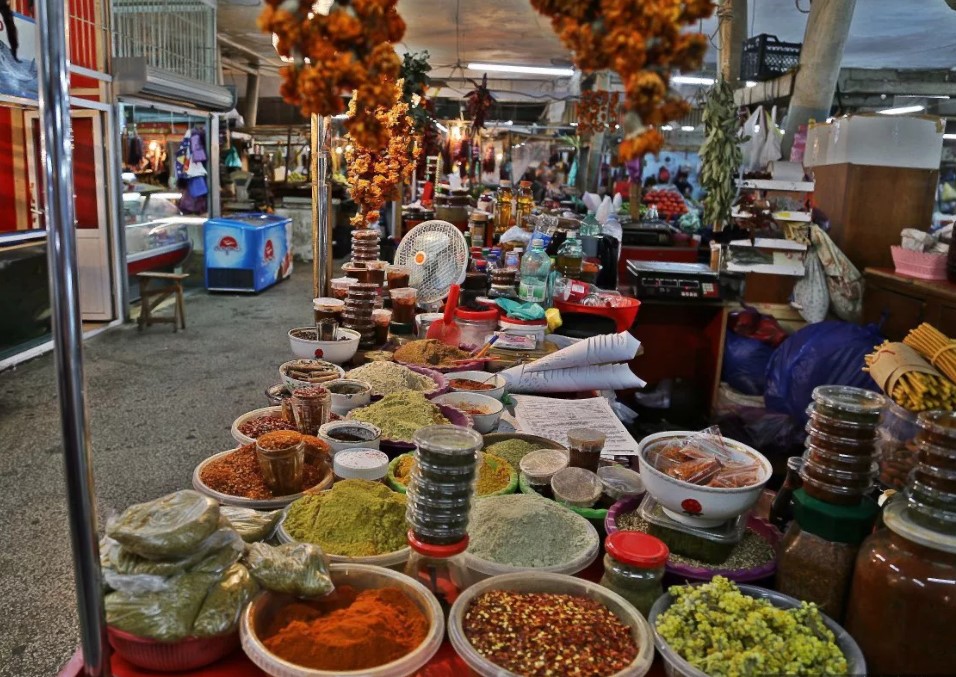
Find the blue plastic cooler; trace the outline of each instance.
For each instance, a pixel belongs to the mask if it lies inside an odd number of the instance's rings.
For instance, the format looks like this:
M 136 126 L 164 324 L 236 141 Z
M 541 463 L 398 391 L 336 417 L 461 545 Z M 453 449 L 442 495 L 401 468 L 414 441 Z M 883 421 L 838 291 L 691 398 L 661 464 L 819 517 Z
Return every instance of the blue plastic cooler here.
M 204 256 L 206 289 L 213 291 L 258 292 L 288 277 L 292 271 L 292 224 L 290 218 L 269 214 L 253 212 L 206 220 L 204 227 Z

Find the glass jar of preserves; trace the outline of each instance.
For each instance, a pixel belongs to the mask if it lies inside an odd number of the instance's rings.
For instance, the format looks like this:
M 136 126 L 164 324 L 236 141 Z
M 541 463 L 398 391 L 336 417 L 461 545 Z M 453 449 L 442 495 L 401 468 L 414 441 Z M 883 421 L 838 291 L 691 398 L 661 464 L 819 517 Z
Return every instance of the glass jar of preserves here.
M 794 494 L 794 518 L 778 547 L 778 558 L 775 588 L 779 591 L 798 599 L 816 603 L 824 613 L 839 621 L 843 616 L 859 546 L 871 530 L 879 510 L 875 502 L 868 498 L 856 506 L 838 506 L 818 500 L 799 489 Z
M 847 609 L 846 628 L 859 644 L 871 674 L 951 674 L 956 656 L 952 634 L 956 619 L 956 538 L 923 527 L 913 521 L 906 500 L 890 500 L 884 510 L 883 518 L 886 528 L 870 536 L 861 547 L 856 563 L 853 583 Z
M 605 543 L 606 553 L 604 560 L 605 573 L 600 582 L 602 586 L 622 596 L 639 610 L 646 617 L 654 603 L 663 593 L 662 579 L 665 565 L 669 556 L 668 547 L 658 538 L 636 531 L 618 531 L 608 536 Z

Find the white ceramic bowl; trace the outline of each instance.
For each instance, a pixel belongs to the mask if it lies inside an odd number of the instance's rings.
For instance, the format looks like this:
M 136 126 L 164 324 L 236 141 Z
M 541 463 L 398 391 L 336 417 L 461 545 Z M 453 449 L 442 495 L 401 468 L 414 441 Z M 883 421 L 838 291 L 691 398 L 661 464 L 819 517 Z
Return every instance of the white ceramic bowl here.
M 337 372 L 336 380 L 341 379 L 344 375 L 344 369 L 337 365 L 330 363 L 326 360 L 320 360 L 313 358 L 299 358 L 299 360 L 294 360 L 283 363 L 279 368 L 279 375 L 285 385 L 292 391 L 298 388 L 318 386 L 323 386 L 323 383 L 312 383 L 296 379 L 291 377 L 286 374 L 287 367 L 300 360 L 310 360 L 314 362 L 322 361 L 327 363 L 334 367 Z
M 503 398 L 506 390 L 507 380 L 499 374 L 495 374 L 485 371 L 464 371 L 449 373 L 445 375 L 448 381 L 459 378 L 488 383 L 495 386 L 493 389 L 477 391 L 467 390 L 459 390 L 449 386 L 450 391 L 455 392 L 472 393 L 485 395 L 500 400 Z
M 344 449 L 359 448 L 379 449 L 381 434 L 381 430 L 372 424 L 356 421 L 343 420 L 328 422 L 319 428 L 317 437 L 331 446 L 333 455 Z M 337 440 L 330 437 L 329 433 L 336 430 L 349 431 L 355 431 L 357 435 L 367 434 L 370 438 L 366 440 L 348 441 Z
M 634 607 L 619 595 L 595 583 L 566 575 L 550 573 L 538 573 L 530 574 L 526 572 L 496 576 L 476 583 L 462 592 L 449 611 L 448 624 L 448 635 L 454 649 L 474 674 L 484 677 L 513 677 L 513 673 L 491 662 L 475 649 L 465 634 L 463 626 L 464 617 L 475 598 L 490 591 L 501 590 L 523 593 L 542 593 L 563 594 L 589 598 L 602 604 L 624 624 L 630 628 L 631 635 L 638 648 L 637 656 L 627 667 L 608 677 L 642 677 L 651 669 L 654 655 L 654 634 L 650 625 Z
M 322 359 L 337 364 L 342 364 L 351 360 L 357 351 L 360 339 L 360 334 L 354 330 L 343 328 L 336 328 L 336 341 L 321 341 L 298 338 L 293 336 L 292 332 L 303 330 L 314 330 L 314 327 L 302 327 L 290 330 L 288 334 L 291 350 L 296 357 L 306 359 Z M 338 340 L 343 336 L 348 337 L 347 340 Z M 318 355 L 317 351 L 322 351 Z
M 450 392 L 433 398 L 433 403 L 448 405 L 466 412 L 474 419 L 474 428 L 481 433 L 488 433 L 497 429 L 505 406 L 497 399 L 482 394 L 459 392 Z M 471 413 L 472 408 L 486 413 Z
M 344 416 L 352 409 L 368 405 L 371 400 L 371 385 L 363 381 L 351 379 L 336 379 L 323 385 L 331 393 L 331 408 L 333 413 Z M 343 392 L 336 392 L 335 388 L 342 388 Z
M 712 527 L 739 516 L 751 508 L 756 503 L 764 486 L 772 474 L 772 467 L 768 459 L 755 450 L 739 442 L 724 437 L 724 442 L 733 449 L 753 458 L 761 466 L 760 479 L 756 484 L 741 488 L 723 488 L 694 485 L 669 476 L 654 467 L 647 459 L 647 453 L 663 444 L 698 434 L 693 431 L 670 431 L 650 435 L 642 440 L 639 445 L 640 476 L 647 490 L 661 505 L 668 516 L 682 523 L 698 527 Z
M 250 660 L 267 674 L 285 677 L 345 677 L 351 675 L 366 677 L 402 677 L 415 674 L 431 660 L 441 647 L 445 628 L 443 612 L 434 595 L 420 583 L 409 577 L 380 567 L 360 564 L 332 564 L 329 568 L 332 580 L 336 586 L 350 586 L 360 589 L 391 587 L 401 589 L 429 619 L 429 630 L 421 645 L 405 656 L 382 666 L 359 671 L 326 671 L 307 668 L 285 661 L 268 650 L 258 635 L 283 608 L 295 599 L 265 591 L 243 610 L 240 627 L 242 647 Z

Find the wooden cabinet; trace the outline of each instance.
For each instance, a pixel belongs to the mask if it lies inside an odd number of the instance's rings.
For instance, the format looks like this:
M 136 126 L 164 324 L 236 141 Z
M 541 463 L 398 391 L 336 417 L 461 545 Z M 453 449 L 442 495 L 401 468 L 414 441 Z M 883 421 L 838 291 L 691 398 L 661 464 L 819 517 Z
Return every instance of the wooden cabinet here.
M 943 281 L 930 281 L 907 277 L 886 269 L 867 268 L 864 273 L 866 285 L 864 297 L 864 322 L 881 325 L 883 335 L 893 341 L 899 341 L 913 328 L 924 322 L 930 323 L 948 336 L 956 336 L 956 285 Z

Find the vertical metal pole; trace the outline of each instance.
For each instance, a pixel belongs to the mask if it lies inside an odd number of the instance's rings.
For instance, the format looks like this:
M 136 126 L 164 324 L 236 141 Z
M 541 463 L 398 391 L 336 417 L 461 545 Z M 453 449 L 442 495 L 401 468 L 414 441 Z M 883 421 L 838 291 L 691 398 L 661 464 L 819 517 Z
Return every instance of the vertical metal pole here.
M 209 117 L 209 123 L 207 127 L 207 171 L 208 175 L 207 179 L 209 195 L 208 202 L 209 218 L 218 218 L 221 214 L 220 156 L 220 114 L 212 113 Z
M 326 135 L 329 122 L 326 118 L 314 115 L 311 118 L 311 132 L 310 137 L 311 155 L 312 203 L 313 280 L 313 298 L 327 295 L 331 275 L 330 194 L 328 183 L 329 150 Z
M 84 671 L 88 677 L 109 677 L 110 671 L 96 527 L 95 505 L 82 358 L 82 338 L 77 271 L 75 217 L 72 172 L 72 150 L 66 34 L 67 19 L 63 0 L 36 0 L 36 11 L 39 34 L 39 102 L 49 264 L 51 281 L 52 323 L 64 452 L 65 474 Z

